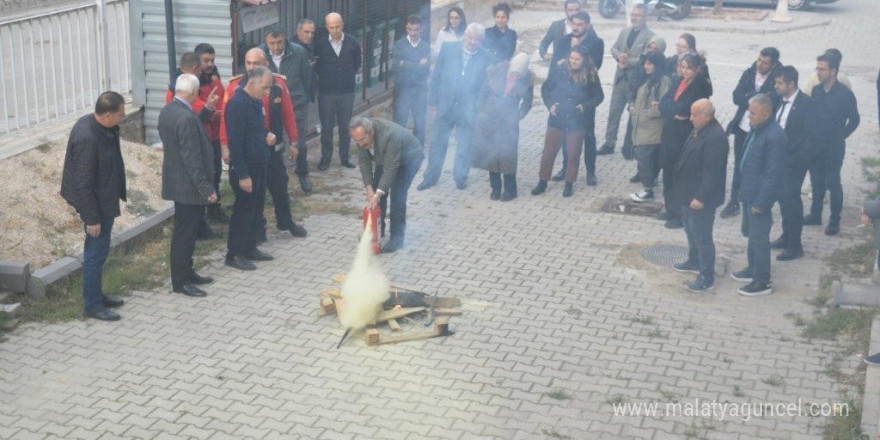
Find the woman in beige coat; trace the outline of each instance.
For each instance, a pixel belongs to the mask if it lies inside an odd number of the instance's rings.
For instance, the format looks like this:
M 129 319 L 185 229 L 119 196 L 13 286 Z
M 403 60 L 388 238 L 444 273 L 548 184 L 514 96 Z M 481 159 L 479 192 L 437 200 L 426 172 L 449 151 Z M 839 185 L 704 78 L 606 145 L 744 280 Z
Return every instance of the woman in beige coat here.
M 652 200 L 654 196 L 653 191 L 659 171 L 657 167 L 663 124 L 663 119 L 659 109 L 660 99 L 668 92 L 670 81 L 664 74 L 665 59 L 661 53 L 649 52 L 644 62 L 645 80 L 638 88 L 634 100 L 629 109 L 632 121 L 632 134 L 634 153 L 638 166 L 638 177 L 643 186 L 643 190 L 630 195 L 635 202 L 643 202 Z

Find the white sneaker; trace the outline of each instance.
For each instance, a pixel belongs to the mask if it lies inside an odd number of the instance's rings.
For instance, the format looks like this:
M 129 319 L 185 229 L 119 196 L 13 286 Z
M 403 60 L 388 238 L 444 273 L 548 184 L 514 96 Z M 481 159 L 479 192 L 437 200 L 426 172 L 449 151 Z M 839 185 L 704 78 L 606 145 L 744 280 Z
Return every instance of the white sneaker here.
M 652 190 L 643 190 L 639 192 L 631 194 L 630 196 L 633 201 L 640 203 L 648 201 L 654 199 L 654 195 Z

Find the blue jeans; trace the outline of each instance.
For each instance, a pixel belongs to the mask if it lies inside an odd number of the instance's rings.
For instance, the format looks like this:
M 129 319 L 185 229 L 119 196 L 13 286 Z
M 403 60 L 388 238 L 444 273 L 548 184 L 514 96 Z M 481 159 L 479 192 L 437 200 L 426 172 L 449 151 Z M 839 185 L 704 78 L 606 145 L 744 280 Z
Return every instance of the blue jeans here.
M 698 265 L 700 273 L 704 280 L 710 283 L 714 281 L 715 258 L 715 248 L 713 240 L 713 230 L 715 215 L 715 208 L 705 208 L 701 210 L 696 210 L 692 209 L 688 206 L 683 206 L 681 212 L 682 216 L 681 218 L 687 238 L 689 250 L 688 257 L 688 261 Z
M 103 267 L 110 250 L 112 228 L 114 223 L 115 218 L 101 219 L 101 230 L 98 237 L 93 237 L 87 234 L 84 246 L 82 271 L 83 275 L 83 294 L 84 308 L 87 310 L 95 310 L 103 307 L 103 293 L 101 288 Z
M 414 130 L 414 136 L 419 140 L 420 146 L 424 146 L 425 142 L 427 107 L 427 85 L 423 86 L 405 86 L 395 87 L 394 93 L 393 118 L 394 122 L 404 127 L 407 127 L 410 115 L 412 115 Z
M 748 248 L 747 252 L 748 260 L 748 264 L 753 280 L 759 282 L 766 283 L 770 283 L 770 233 L 773 221 L 772 212 L 769 210 L 760 214 L 753 214 L 751 211 L 751 204 L 747 201 L 742 201 L 742 234 L 748 238 Z
M 450 137 L 454 128 L 456 132 L 455 136 L 457 144 L 453 169 L 453 175 L 456 182 L 466 182 L 469 173 L 471 161 L 471 145 L 474 127 L 473 122 L 463 109 L 456 109 L 443 116 L 436 116 L 434 126 L 434 134 L 429 150 L 427 167 L 423 176 L 424 181 L 434 183 L 438 181 L 445 161 Z

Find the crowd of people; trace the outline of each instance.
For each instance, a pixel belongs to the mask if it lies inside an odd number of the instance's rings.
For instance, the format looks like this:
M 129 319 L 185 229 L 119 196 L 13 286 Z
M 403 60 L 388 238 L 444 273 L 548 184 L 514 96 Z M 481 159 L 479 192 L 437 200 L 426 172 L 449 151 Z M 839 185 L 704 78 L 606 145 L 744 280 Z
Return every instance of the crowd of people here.
M 353 116 L 355 79 L 362 63 L 361 44 L 347 32 L 338 12 L 324 17 L 325 33 L 317 39 L 315 22 L 302 19 L 292 39 L 276 29 L 265 34 L 265 42 L 244 54 L 245 73 L 231 78 L 225 88 L 214 63 L 214 48 L 204 42 L 182 56 L 158 121 L 164 151 L 162 197 L 175 203 L 174 232 L 170 250 L 172 291 L 196 298 L 207 294 L 200 286 L 213 281 L 194 272 L 192 257 L 196 239 L 213 235 L 206 219 L 229 223 L 225 265 L 240 270 L 255 270 L 258 262 L 274 258 L 257 247 L 266 240 L 265 192 L 272 196 L 277 229 L 304 238 L 307 231 L 292 220 L 287 168 L 292 165 L 304 194 L 312 193 L 306 142 L 299 129 L 307 126 L 308 107 L 316 101 L 321 124 L 319 172 L 329 169 L 334 152 L 334 128 L 338 128 L 338 154 L 343 168 L 359 168 L 369 209 L 380 207 L 383 230 L 390 199 L 391 229 L 382 253 L 404 248 L 408 191 L 427 156 L 419 192 L 438 185 L 453 132 L 456 140 L 452 174 L 458 190 L 466 189 L 471 168 L 488 170 L 490 200 L 509 201 L 517 198 L 519 123 L 532 109 L 535 81 L 527 54 L 517 52 L 517 32 L 508 26 L 512 8 L 503 1 L 492 8 L 495 25 L 487 29 L 479 23 L 468 23 L 462 8 L 451 7 L 433 45 L 422 38 L 421 18 L 411 15 L 405 22 L 406 35 L 395 43 L 390 65 L 394 74 L 393 121 Z M 630 25 L 621 30 L 610 50 L 615 69 L 603 146 L 598 149 L 595 132 L 596 109 L 606 99 L 598 76 L 606 48 L 578 0 L 564 0 L 565 17 L 551 24 L 537 51 L 549 65 L 548 77 L 539 90 L 548 115 L 537 183 L 531 191 L 533 197 L 546 192 L 550 181 L 564 181 L 562 197 L 572 197 L 583 153 L 587 186 L 597 185 L 596 156 L 613 153 L 621 136 L 623 155 L 638 162 L 632 181 L 642 188 L 629 196 L 636 203 L 652 202 L 661 173 L 663 208 L 658 216 L 669 229 L 683 228 L 689 245 L 688 259 L 674 269 L 697 274 L 687 288 L 698 293 L 713 289 L 715 251 L 712 235 L 716 211 L 722 207 L 721 218 L 742 214 L 742 234 L 748 238 L 748 266 L 731 277 L 748 283 L 738 290 L 745 296 L 771 294 L 770 249 L 782 249 L 777 261 L 803 257 L 802 226 L 821 224 L 824 193 L 831 192 L 831 212 L 825 234 L 839 233 L 842 203 L 841 169 L 846 138 L 860 125 L 855 96 L 838 72 L 843 55 L 833 48 L 816 57 L 814 86 L 801 90 L 798 70 L 782 64 L 776 47 L 763 48 L 743 73 L 732 97 L 738 113 L 725 129 L 716 118 L 710 71 L 693 35 L 683 33 L 676 41 L 674 55 L 665 56 L 666 41 L 649 30 L 645 5 L 633 6 Z M 100 273 L 109 248 L 113 219 L 119 215 L 119 200 L 125 200 L 125 177 L 117 126 L 125 112 L 121 95 L 109 91 L 99 96 L 94 113 L 81 119 L 70 134 L 61 194 L 79 212 L 86 230 L 83 292 L 86 316 L 109 321 L 120 317 L 110 309 L 123 303 L 100 292 Z M 221 163 L 229 164 L 229 181 L 235 195 L 231 218 L 219 207 Z M 805 218 L 799 189 L 809 172 L 814 204 Z M 782 236 L 771 242 L 772 206 L 781 204 Z M 734 171 L 725 207 L 730 134 L 733 138 Z M 428 107 L 433 109 L 433 133 L 426 146 Z M 554 175 L 552 170 L 561 149 L 563 167 Z M 877 204 L 866 207 L 864 221 L 877 211 Z M 623 136 L 618 135 L 624 110 L 628 113 Z M 351 160 L 350 141 L 355 141 L 357 165 Z

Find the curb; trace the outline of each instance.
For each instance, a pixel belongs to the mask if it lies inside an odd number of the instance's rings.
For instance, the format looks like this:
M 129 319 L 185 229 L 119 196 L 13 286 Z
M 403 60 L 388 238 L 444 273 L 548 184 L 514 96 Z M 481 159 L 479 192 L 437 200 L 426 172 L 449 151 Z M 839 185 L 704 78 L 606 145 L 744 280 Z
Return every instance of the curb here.
M 861 429 L 869 438 L 875 438 L 878 433 L 878 425 L 880 425 L 880 368 L 868 365 L 866 372 L 865 385 L 862 406 Z M 880 352 L 880 316 L 875 316 L 872 322 L 869 347 L 869 351 L 865 356 L 875 353 Z
M 48 265 L 33 272 L 27 285 L 27 292 L 33 299 L 45 298 L 48 286 L 81 270 L 83 256 L 81 252 L 75 255 L 61 258 Z M 150 217 L 130 228 L 122 231 L 112 238 L 111 249 L 121 246 L 162 225 L 174 215 L 174 208 L 173 203 Z

